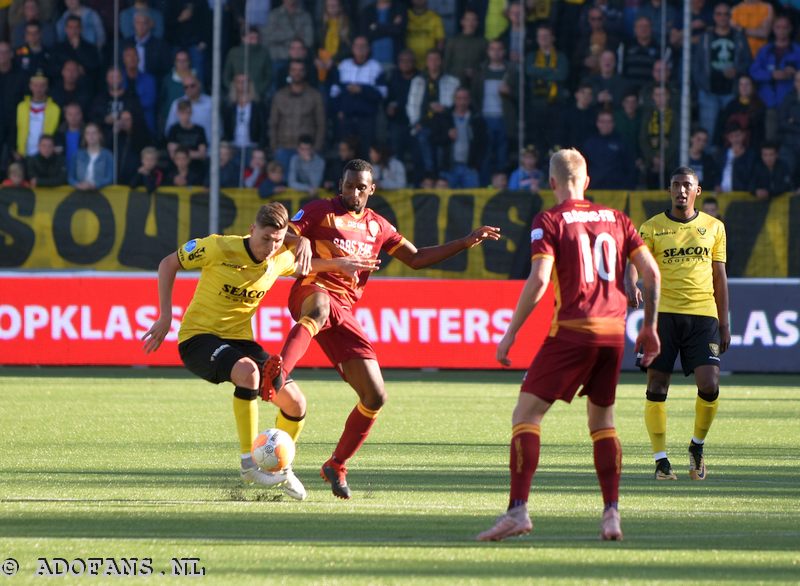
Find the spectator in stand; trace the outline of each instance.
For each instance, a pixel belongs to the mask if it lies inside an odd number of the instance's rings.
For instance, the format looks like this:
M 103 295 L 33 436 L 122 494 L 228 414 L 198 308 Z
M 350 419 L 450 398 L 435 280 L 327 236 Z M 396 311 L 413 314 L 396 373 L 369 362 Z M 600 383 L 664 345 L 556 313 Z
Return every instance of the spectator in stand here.
M 610 33 L 605 28 L 605 19 L 603 11 L 598 7 L 592 6 L 587 13 L 587 18 L 589 25 L 589 31 L 579 37 L 573 61 L 574 63 L 582 65 L 579 70 L 576 66 L 574 69 L 579 78 L 583 78 L 600 74 L 600 56 L 607 51 L 614 55 L 620 42 L 618 38 Z
M 756 161 L 753 167 L 749 190 L 760 200 L 771 198 L 793 190 L 792 174 L 787 164 L 778 158 L 779 145 L 772 142 L 766 142 L 761 145 L 760 152 L 760 160 Z
M 628 147 L 614 128 L 614 115 L 610 112 L 601 110 L 596 115 L 596 134 L 588 138 L 579 149 L 586 159 L 588 164 L 592 190 L 635 189 L 638 178 L 634 158 Z
M 718 159 L 719 177 L 719 184 L 715 187 L 717 192 L 748 191 L 750 186 L 752 173 L 756 160 L 754 152 L 747 144 L 747 134 L 736 121 L 729 123 L 725 130 L 725 142 L 726 148 L 720 154 Z
M 445 35 L 442 20 L 440 16 L 428 8 L 428 0 L 411 0 L 411 7 L 407 13 L 406 46 L 415 54 L 415 64 L 418 69 L 425 67 L 429 50 L 443 50 Z
M 176 110 L 178 122 L 170 127 L 166 135 L 167 147 L 170 158 L 173 159 L 178 147 L 186 150 L 195 169 L 199 171 L 204 170 L 207 157 L 207 150 L 208 140 L 203 127 L 194 123 L 192 119 L 193 109 L 192 103 L 188 100 L 183 99 L 178 102 Z
M 64 155 L 66 168 L 70 169 L 79 149 L 80 149 L 84 126 L 84 119 L 83 112 L 79 104 L 73 102 L 65 105 L 63 110 L 64 116 L 64 122 L 60 127 L 56 136 L 56 151 Z
M 211 43 L 212 19 L 211 10 L 207 2 L 192 0 L 171 0 L 169 4 L 169 10 L 165 16 L 165 28 L 168 39 L 174 47 L 188 51 L 198 79 L 202 84 L 206 78 L 206 51 Z
M 27 79 L 16 65 L 10 45 L 5 42 L 0 41 L 0 160 L 4 160 L 10 155 L 16 140 L 16 126 L 12 123 L 16 118 L 16 107 L 25 95 Z
M 72 60 L 79 64 L 83 76 L 89 88 L 95 89 L 101 73 L 101 67 L 100 54 L 96 45 L 91 44 L 82 38 L 81 30 L 82 22 L 79 17 L 70 15 L 66 20 L 65 27 L 66 40 L 55 45 L 53 49 L 50 65 L 54 70 L 58 71 L 66 60 Z
M 459 0 L 427 0 L 427 5 L 430 10 L 440 16 L 445 34 L 445 38 L 451 38 L 457 34 L 457 26 L 459 11 L 463 9 L 462 4 Z
M 800 44 L 791 41 L 791 20 L 785 16 L 779 16 L 774 20 L 773 29 L 774 41 L 768 43 L 759 50 L 750 69 L 750 73 L 757 86 L 758 93 L 766 108 L 765 135 L 768 140 L 774 140 L 778 135 L 777 122 L 777 111 L 784 99 L 793 90 L 793 82 L 795 73 L 800 70 Z
M 359 23 L 359 35 L 366 36 L 371 46 L 373 58 L 378 61 L 387 72 L 393 69 L 396 59 L 403 47 L 405 39 L 407 19 L 407 11 L 400 0 L 377 0 L 361 11 Z
M 78 17 L 82 21 L 81 33 L 83 39 L 101 51 L 106 43 L 106 32 L 102 21 L 98 13 L 91 8 L 82 5 L 80 0 L 63 0 L 67 8 L 55 25 L 58 39 L 62 43 L 66 38 L 66 23 L 70 16 Z
M 650 189 L 658 189 L 663 183 L 661 179 L 662 171 L 669 174 L 669 169 L 674 166 L 678 151 L 680 130 L 679 125 L 679 117 L 670 104 L 670 91 L 665 87 L 654 87 L 652 91 L 652 105 L 644 107 L 640 131 L 639 146 L 642 156 L 646 187 Z M 662 128 L 663 130 L 663 161 L 661 152 L 662 148 Z
M 88 112 L 92 98 L 93 92 L 89 87 L 81 73 L 80 65 L 75 61 L 70 59 L 65 61 L 61 68 L 61 75 L 55 82 L 51 95 L 54 101 L 63 109 L 68 103 L 75 102 L 81 106 L 82 110 Z
M 527 55 L 535 49 L 535 36 L 527 33 L 525 29 L 525 24 L 522 19 L 522 7 L 519 0 L 511 0 L 505 10 L 505 14 L 509 24 L 508 28 L 496 39 L 504 44 L 506 54 L 509 60 L 512 64 L 516 64 L 523 60 Z
M 271 9 L 270 2 L 265 2 L 262 0 L 234 0 L 227 3 L 232 12 L 237 31 L 246 26 L 255 26 L 259 28 L 260 35 L 262 39 L 266 39 L 267 29 L 267 25 Z
M 182 98 L 190 101 L 192 105 L 192 122 L 203 128 L 209 141 L 213 138 L 211 132 L 212 104 L 211 97 L 202 92 L 202 86 L 199 79 L 196 76 L 191 75 L 184 77 L 183 82 L 184 96 L 173 102 L 168 115 L 165 128 L 168 129 L 177 122 L 177 104 Z
M 30 78 L 29 85 L 30 95 L 25 97 L 17 106 L 16 121 L 17 138 L 15 158 L 19 160 L 23 158 L 37 153 L 39 138 L 44 134 L 53 135 L 57 129 L 61 113 L 59 106 L 48 95 L 48 79 L 42 72 L 38 72 Z
M 620 106 L 625 95 L 628 89 L 628 83 L 617 71 L 617 60 L 616 53 L 612 51 L 606 50 L 601 53 L 598 59 L 598 73 L 585 79 L 591 87 L 597 103 L 600 108 L 612 111 Z
M 539 152 L 535 145 L 531 144 L 524 148 L 520 154 L 520 165 L 517 169 L 513 171 L 509 179 L 508 189 L 515 191 L 525 191 L 538 192 L 544 183 L 545 178 L 543 172 L 538 168 L 539 158 Z
M 328 157 L 325 163 L 325 171 L 322 185 L 325 190 L 334 191 L 338 189 L 339 180 L 341 179 L 342 170 L 348 161 L 359 157 L 359 146 L 357 137 L 347 137 L 337 143 L 336 153 L 334 156 Z
M 702 200 L 701 209 L 703 212 L 719 220 L 722 220 L 719 210 L 719 203 L 716 197 L 712 196 L 708 196 Z
M 305 81 L 311 86 L 317 88 L 319 85 L 318 77 L 314 73 L 316 70 L 314 59 L 306 45 L 299 39 L 295 39 L 289 42 L 289 60 L 281 62 L 275 67 L 276 73 L 274 79 L 275 92 L 287 86 L 288 85 L 289 73 L 289 68 L 292 61 L 302 61 L 306 67 L 306 71 L 313 74 Z
M 63 4 L 61 0 L 38 0 L 40 11 L 40 16 L 39 20 L 43 21 L 54 22 L 60 15 L 60 11 Z M 24 8 L 25 0 L 12 0 L 8 17 L 9 30 L 13 30 L 15 26 L 24 20 Z
M 306 67 L 302 61 L 291 61 L 289 68 L 290 83 L 276 93 L 272 101 L 270 112 L 269 127 L 270 144 L 274 152 L 275 159 L 285 168 L 289 169 L 289 164 L 301 136 L 311 136 L 314 150 L 321 151 L 324 146 L 326 127 L 325 110 L 322 97 L 319 91 L 309 86 L 306 80 Z
M 758 52 L 767 42 L 772 26 L 774 18 L 774 10 L 771 3 L 761 0 L 743 0 L 732 8 L 732 23 L 733 27 L 743 32 L 747 39 L 751 52 L 752 57 L 756 56 Z
M 157 115 L 157 88 L 156 79 L 148 73 L 140 70 L 138 53 L 134 47 L 129 46 L 124 49 L 122 54 L 123 68 L 123 86 L 127 90 L 133 89 L 138 98 L 149 133 L 153 135 L 157 133 L 156 119 Z
M 153 32 L 153 21 L 149 13 L 140 11 L 134 14 L 133 19 L 134 35 L 123 43 L 123 48 L 129 46 L 135 47 L 139 57 L 139 70 L 148 73 L 158 80 L 167 75 L 170 69 L 170 56 L 173 52 L 169 44 Z M 175 60 L 182 51 L 179 50 L 175 55 Z M 186 73 L 183 68 L 178 72 Z M 185 69 L 189 69 L 189 63 Z
M 223 71 L 223 91 L 229 91 L 232 83 L 237 75 L 246 74 L 254 86 L 255 93 L 261 101 L 266 98 L 272 83 L 272 65 L 268 50 L 261 44 L 259 28 L 255 26 L 251 26 L 243 30 L 241 38 L 241 44 L 230 49 L 227 54 Z
M 650 21 L 647 17 L 636 18 L 634 26 L 634 40 L 623 44 L 621 69 L 623 78 L 627 81 L 632 88 L 638 91 L 641 86 L 649 82 L 652 78 L 652 71 L 654 63 L 660 58 L 660 48 L 652 33 L 652 26 Z M 669 59 L 665 55 L 662 59 Z
M 509 181 L 508 175 L 503 172 L 493 173 L 491 180 L 491 183 L 490 187 L 498 191 L 503 191 L 508 189 Z
M 482 117 L 478 114 L 471 111 L 470 91 L 463 87 L 456 90 L 453 99 L 454 103 L 448 119 L 450 126 L 448 133 L 449 143 L 445 151 L 445 164 L 441 174 L 447 180 L 450 187 L 455 189 L 462 188 L 477 188 L 481 184 L 479 172 L 485 165 L 486 149 L 488 141 L 486 125 Z
M 437 157 L 443 147 L 449 145 L 448 129 L 451 125 L 447 109 L 452 107 L 455 92 L 458 87 L 458 79 L 442 72 L 442 54 L 437 50 L 433 49 L 428 52 L 425 73 L 419 75 L 412 80 L 406 105 L 406 111 L 412 131 L 412 135 L 416 137 L 416 155 L 415 169 L 419 175 L 423 173 L 437 175 L 441 161 Z
M 665 30 L 669 44 L 669 33 L 674 27 L 675 23 L 679 20 L 678 13 L 674 5 L 666 1 L 662 7 L 662 0 L 643 0 L 636 14 L 636 19 L 641 18 L 647 18 L 651 24 L 652 28 L 652 36 L 660 42 L 662 30 L 661 26 L 662 12 L 663 8 L 666 13 L 666 23 Z
M 560 125 L 557 144 L 563 147 L 580 148 L 588 138 L 597 132 L 597 109 L 594 103 L 594 98 L 591 85 L 583 81 L 575 90 L 573 103 L 565 107 L 563 119 L 563 123 Z
M 698 42 L 692 49 L 692 80 L 698 92 L 699 120 L 701 127 L 707 130 L 710 137 L 715 136 L 717 120 L 721 111 L 733 100 L 737 76 L 748 71 L 752 59 L 748 43 L 741 31 L 734 29 L 731 25 L 731 9 L 729 3 L 721 2 L 713 8 L 714 25 L 701 35 Z
M 734 122 L 745 132 L 745 140 L 748 144 L 759 145 L 764 141 L 765 131 L 766 108 L 756 91 L 753 79 L 747 74 L 742 74 L 737 81 L 737 90 L 735 99 L 728 103 L 721 112 L 717 126 L 717 137 L 714 144 L 722 147 L 724 138 L 723 129 L 727 127 Z
M 91 106 L 88 118 L 101 126 L 104 136 L 110 136 L 113 132 L 113 126 L 122 111 L 131 112 L 134 116 L 135 123 L 144 124 L 144 119 L 140 103 L 137 95 L 129 89 L 125 89 L 122 72 L 113 66 L 107 70 L 105 91 L 95 96 Z
M 289 189 L 306 192 L 312 197 L 316 197 L 322 185 L 325 167 L 325 162 L 315 151 L 313 138 L 306 134 L 301 136 L 298 141 L 297 152 L 291 159 L 289 167 L 288 180 Z
M 700 41 L 701 36 L 710 28 L 715 27 L 715 22 L 713 10 L 714 6 L 705 0 L 690 0 L 690 22 L 691 42 L 694 49 Z M 683 28 L 682 15 L 679 14 L 678 19 L 673 23 L 673 27 L 670 32 L 670 43 L 677 53 L 681 50 L 680 46 L 682 42 L 683 34 Z M 730 11 L 730 4 L 727 9 Z
M 314 42 L 313 20 L 310 14 L 302 8 L 300 0 L 282 0 L 281 6 L 273 9 L 268 16 L 266 40 L 270 52 L 270 56 L 274 65 L 280 65 L 289 59 L 289 43 L 294 39 L 300 39 L 307 48 L 312 46 Z
M 41 26 L 37 21 L 25 23 L 25 43 L 15 51 L 16 65 L 28 79 L 38 71 L 46 72 L 50 70 L 51 62 L 51 53 L 42 45 L 41 38 Z
M 628 92 L 623 98 L 620 107 L 614 111 L 614 122 L 615 130 L 620 136 L 630 151 L 637 160 L 640 160 L 639 137 L 642 117 L 638 99 L 638 94 L 635 92 Z
M 388 190 L 405 189 L 407 186 L 406 169 L 402 162 L 393 156 L 389 146 L 385 144 L 373 145 L 369 150 L 369 160 L 373 167 L 373 179 L 379 190 Z
M 31 188 L 35 189 L 39 187 L 55 187 L 67 184 L 66 164 L 63 156 L 55 152 L 55 141 L 53 136 L 45 134 L 40 136 L 37 154 L 26 159 L 27 174 Z
M 267 178 L 261 184 L 258 191 L 260 199 L 267 199 L 277 194 L 282 193 L 288 189 L 285 179 L 283 169 L 277 161 L 270 161 L 267 165 Z
M 324 7 L 322 17 L 322 25 L 319 30 L 318 41 L 318 49 L 315 64 L 318 79 L 321 84 L 330 84 L 330 74 L 351 51 L 351 39 L 352 29 L 349 17 L 343 9 L 341 0 L 324 0 Z
M 109 150 L 103 147 L 102 129 L 96 123 L 90 123 L 85 126 L 83 137 L 83 145 L 74 158 L 68 172 L 68 181 L 70 185 L 80 190 L 97 190 L 112 184 L 113 180 L 113 155 Z
M 136 173 L 140 163 L 140 153 L 147 146 L 151 146 L 151 140 L 147 127 L 140 122 L 135 125 L 133 114 L 128 111 L 122 111 L 114 125 L 113 129 L 116 134 L 116 143 L 114 147 L 116 151 L 116 184 L 128 184 Z M 106 144 L 113 145 L 114 135 L 105 135 Z
M 412 145 L 413 141 L 406 107 L 412 81 L 417 75 L 414 55 L 410 50 L 404 49 L 398 54 L 397 66 L 392 72 L 390 76 L 387 89 L 388 93 L 385 110 L 387 122 L 387 134 L 392 150 L 400 160 L 404 160 L 407 154 L 413 151 Z
M 505 60 L 505 49 L 501 41 L 495 40 L 488 43 L 487 52 L 488 60 L 477 71 L 472 81 L 472 101 L 482 116 L 487 128 L 487 144 L 488 154 L 485 159 L 486 163 L 481 171 L 482 184 L 486 184 L 488 179 L 492 174 L 506 169 L 508 162 L 508 142 L 509 136 L 508 127 L 514 128 L 516 120 L 511 101 L 507 99 L 510 89 L 505 81 L 509 66 Z
M 352 57 L 344 60 L 339 64 L 337 72 L 333 77 L 330 93 L 331 100 L 330 107 L 336 117 L 335 133 L 336 139 L 341 140 L 346 136 L 358 136 L 362 149 L 367 149 L 375 142 L 377 116 L 388 93 L 382 66 L 375 60 L 370 58 L 370 47 L 366 37 L 360 36 L 353 39 L 352 50 Z
M 225 188 L 232 188 L 241 187 L 242 182 L 240 177 L 243 173 L 240 160 L 236 156 L 236 152 L 232 145 L 226 141 L 221 141 L 219 149 L 220 156 L 219 175 L 220 187 Z
M 176 100 L 184 97 L 183 81 L 185 77 L 194 76 L 194 70 L 191 66 L 191 60 L 188 52 L 183 50 L 179 50 L 175 52 L 173 69 L 165 76 L 161 79 L 158 102 L 159 106 L 159 127 L 166 125 L 166 121 L 172 104 Z
M 31 186 L 26 177 L 24 164 L 16 161 L 9 164 L 7 172 L 7 178 L 0 183 L 1 188 L 30 188 Z
M 800 168 L 800 70 L 794 74 L 793 83 L 794 87 L 785 97 L 778 111 L 778 126 L 781 143 L 779 154 L 781 158 L 789 167 L 794 175 Z
M 689 155 L 688 166 L 696 172 L 699 186 L 705 185 L 710 188 L 719 184 L 719 172 L 716 161 L 707 151 L 707 147 L 709 142 L 709 134 L 704 128 L 697 128 L 692 131 L 689 144 L 688 157 Z
M 669 61 L 658 59 L 653 63 L 651 77 L 649 81 L 640 87 L 639 92 L 639 100 L 643 107 L 647 107 L 652 105 L 652 92 L 655 87 L 660 87 L 663 85 L 667 88 L 670 94 L 670 105 L 675 111 L 680 111 L 680 87 L 672 80 L 672 68 Z
M 250 188 L 259 189 L 261 185 L 267 178 L 267 158 L 265 150 L 260 148 L 254 148 L 251 153 L 248 164 L 244 171 L 243 180 L 243 187 Z
M 55 26 L 51 20 L 43 19 L 40 4 L 38 0 L 25 0 L 22 4 L 22 20 L 16 24 L 11 31 L 11 44 L 14 50 L 24 45 L 25 41 L 25 31 L 27 23 L 36 21 L 40 24 L 41 38 L 42 45 L 48 49 L 53 47 L 57 43 L 57 38 Z
M 462 86 L 470 87 L 476 71 L 486 59 L 487 43 L 486 39 L 478 33 L 478 16 L 475 11 L 466 9 L 461 19 L 461 34 L 447 39 L 445 46 L 444 68 L 445 72 L 459 79 Z
M 164 17 L 162 12 L 156 8 L 150 5 L 149 0 L 134 0 L 131 6 L 121 11 L 119 19 L 119 27 L 120 33 L 123 39 L 128 40 L 134 37 L 135 33 L 134 21 L 136 13 L 141 12 L 145 13 L 153 23 L 152 34 L 159 39 L 163 39 L 164 35 Z
M 252 149 L 262 144 L 267 135 L 267 117 L 266 110 L 262 102 L 258 99 L 254 85 L 248 76 L 243 73 L 238 73 L 234 78 L 226 101 L 223 105 L 221 115 L 224 140 L 228 141 L 238 152 L 242 160 L 248 160 Z
M 141 152 L 141 164 L 130 182 L 130 187 L 134 189 L 144 188 L 148 194 L 157 191 L 164 181 L 164 176 L 162 172 L 158 167 L 158 152 L 156 148 L 152 147 L 146 147 Z
M 569 61 L 565 54 L 557 49 L 552 28 L 543 24 L 535 31 L 538 49 L 526 57 L 525 73 L 529 89 L 526 93 L 526 107 L 528 111 L 526 131 L 530 142 L 536 143 L 541 152 L 555 145 L 557 136 L 556 132 L 561 120 L 561 110 L 568 93 L 565 85 L 569 76 Z
M 164 185 L 180 187 L 202 186 L 205 182 L 203 174 L 192 167 L 189 153 L 187 149 L 183 147 L 178 147 L 175 152 L 172 158 L 172 166 L 164 182 Z

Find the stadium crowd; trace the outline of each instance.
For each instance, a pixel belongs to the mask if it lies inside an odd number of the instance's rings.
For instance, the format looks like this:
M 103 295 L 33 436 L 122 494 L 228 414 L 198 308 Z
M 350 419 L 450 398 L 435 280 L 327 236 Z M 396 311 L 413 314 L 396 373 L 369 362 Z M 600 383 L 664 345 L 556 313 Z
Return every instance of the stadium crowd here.
M 255 188 L 263 199 L 288 188 L 313 194 L 336 186 L 343 162 L 357 156 L 371 160 L 380 189 L 489 186 L 534 191 L 545 185 L 547 156 L 561 147 L 576 147 L 587 157 L 593 189 L 659 189 L 662 152 L 667 171 L 678 163 L 682 22 L 680 4 L 671 0 L 522 0 L 395 0 L 224 0 L 220 172 L 221 186 Z M 101 188 L 114 183 L 146 188 L 207 185 L 211 115 L 212 0 L 121 0 L 119 20 L 106 0 L 0 0 L 0 161 L 4 186 Z M 800 18 L 799 0 L 762 1 L 692 0 L 691 131 L 690 162 L 706 192 L 749 191 L 761 199 L 796 189 L 800 178 L 800 44 L 794 41 Z M 662 1 L 666 1 L 666 46 L 661 51 Z M 526 121 L 523 138 L 518 137 L 520 108 Z

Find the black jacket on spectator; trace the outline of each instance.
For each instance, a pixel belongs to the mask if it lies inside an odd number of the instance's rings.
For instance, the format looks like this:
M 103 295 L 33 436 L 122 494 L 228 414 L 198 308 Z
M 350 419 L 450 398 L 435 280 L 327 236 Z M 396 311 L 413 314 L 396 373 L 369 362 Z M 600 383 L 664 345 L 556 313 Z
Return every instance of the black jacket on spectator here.
M 27 78 L 21 71 L 15 63 L 7 73 L 0 73 L 0 140 L 0 148 L 12 149 L 16 142 L 16 115 L 17 105 L 22 101 L 26 91 L 27 83 Z
M 44 157 L 38 153 L 34 156 L 28 157 L 25 162 L 26 166 L 26 172 L 29 179 L 36 179 L 37 187 L 55 187 L 67 184 L 67 173 L 65 160 L 62 155 L 55 154 L 48 158 Z
M 480 170 L 487 153 L 486 151 L 488 143 L 488 133 L 485 121 L 481 115 L 471 111 L 469 119 L 470 136 L 469 139 L 469 151 L 467 165 L 470 169 Z M 451 108 L 447 116 L 443 118 L 449 122 L 448 130 L 456 127 Z M 452 164 L 452 148 L 447 148 L 445 168 L 449 168 Z M 447 139 L 452 147 L 453 142 L 448 135 Z
M 173 64 L 172 59 L 173 51 L 170 45 L 165 40 L 155 37 L 152 33 L 144 45 L 144 53 L 145 59 L 144 66 L 144 70 L 148 73 L 155 76 L 157 80 L 161 80 L 163 76 L 170 72 Z M 136 43 L 133 38 L 122 43 L 120 50 L 121 51 L 128 47 L 136 47 Z
M 692 159 L 690 154 L 688 166 L 696 171 L 698 178 L 698 182 L 704 189 L 711 190 L 719 184 L 720 180 L 720 170 L 717 162 L 710 154 L 703 152 L 700 159 Z M 594 184 L 594 177 L 592 177 L 592 184 Z
M 144 118 L 142 109 L 138 97 L 132 92 L 126 89 L 120 97 L 115 100 L 106 90 L 96 96 L 92 102 L 88 116 L 88 120 L 98 123 L 107 132 L 109 129 L 105 122 L 105 117 L 115 111 L 119 113 L 123 111 L 128 111 L 133 115 L 134 125 L 144 125 Z
M 164 14 L 165 28 L 165 34 L 173 45 L 177 47 L 188 48 L 203 42 L 207 47 L 211 44 L 212 15 L 208 2 L 193 0 L 172 0 Z M 191 5 L 192 16 L 187 20 L 180 23 L 178 19 L 182 11 Z
M 32 53 L 28 45 L 24 45 L 16 51 L 15 58 L 16 65 L 20 70 L 24 76 L 26 81 L 40 70 L 46 74 L 50 73 L 51 54 L 46 48 L 37 53 Z
M 564 108 L 562 116 L 562 123 L 559 128 L 558 139 L 558 144 L 563 147 L 570 147 L 579 148 L 583 143 L 597 132 L 596 127 L 597 110 L 593 105 L 585 109 L 579 109 L 574 103 Z
M 50 61 L 50 66 L 51 78 L 56 78 L 60 77 L 61 70 L 64 63 L 68 60 L 76 61 L 83 68 L 84 78 L 88 86 L 93 90 L 97 87 L 101 72 L 101 62 L 99 53 L 97 47 L 81 39 L 77 48 L 73 47 L 67 40 L 58 44 L 54 47 Z
M 751 148 L 747 148 L 742 155 L 734 159 L 733 163 L 732 182 L 732 191 L 749 191 L 751 186 L 751 177 L 753 169 L 757 159 L 755 153 Z M 725 166 L 727 149 L 722 149 L 719 154 L 717 161 L 719 170 L 718 183 L 721 181 Z
M 590 189 L 601 190 L 624 189 L 635 189 L 638 173 L 633 156 L 628 147 L 618 133 L 613 132 L 609 135 L 604 136 L 597 133 L 589 138 L 581 145 L 574 145 L 580 148 L 588 164 L 588 171 L 591 178 Z
M 756 161 L 751 172 L 751 181 L 749 190 L 754 193 L 758 189 L 766 189 L 769 193 L 769 197 L 774 197 L 793 190 L 794 186 L 792 180 L 790 169 L 784 162 L 778 159 L 771 171 L 761 160 Z
M 150 138 L 145 125 L 141 122 L 134 125 L 130 133 L 126 132 L 119 132 L 117 135 L 117 184 L 123 185 L 130 184 L 134 176 L 137 174 L 141 159 L 141 150 L 150 144 Z M 110 150 L 113 145 L 113 136 L 106 132 L 105 143 Z
M 267 123 L 267 112 L 263 103 L 259 101 L 255 101 L 251 103 L 251 111 L 249 127 L 249 137 L 252 142 L 260 146 L 264 146 L 268 138 L 269 130 Z M 234 103 L 227 102 L 223 104 L 221 115 L 223 132 L 223 140 L 233 142 L 235 137 L 237 109 L 237 105 Z
M 407 9 L 401 2 L 394 2 L 391 7 L 389 17 L 387 23 L 379 23 L 377 13 L 376 5 L 374 2 L 362 10 L 359 19 L 359 34 L 367 37 L 371 45 L 374 41 L 388 37 L 392 38 L 394 49 L 394 55 L 397 56 L 398 52 L 403 48 L 405 38 L 407 22 Z M 395 23 L 396 17 L 400 17 L 399 23 Z
M 130 187 L 134 189 L 143 188 L 149 193 L 153 193 L 155 191 L 162 185 L 164 178 L 164 173 L 159 169 L 155 167 L 149 174 L 145 175 L 137 171 L 130 182 Z
M 63 80 L 57 79 L 54 83 L 50 92 L 50 96 L 63 111 L 64 107 L 68 104 L 74 102 L 79 104 L 86 118 L 88 114 L 94 93 L 85 82 L 84 78 L 80 78 L 78 82 L 75 90 L 67 91 L 63 85 Z

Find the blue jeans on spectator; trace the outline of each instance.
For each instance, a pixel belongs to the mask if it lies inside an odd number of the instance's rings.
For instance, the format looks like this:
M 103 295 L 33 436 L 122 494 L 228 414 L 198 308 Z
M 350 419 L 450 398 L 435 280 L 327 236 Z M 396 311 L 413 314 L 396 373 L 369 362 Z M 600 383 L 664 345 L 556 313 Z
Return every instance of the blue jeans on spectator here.
M 437 170 L 436 149 L 430 142 L 431 136 L 431 132 L 429 128 L 421 127 L 415 135 L 421 166 L 425 173 L 430 174 L 435 174 Z
M 469 167 L 463 163 L 453 163 L 448 171 L 441 173 L 447 180 L 450 187 L 454 189 L 466 188 L 470 189 L 479 187 L 480 183 L 478 173 L 476 170 Z
M 292 157 L 297 153 L 296 149 L 279 148 L 274 151 L 274 160 L 281 164 L 283 168 L 285 177 L 288 177 L 289 165 Z
M 508 162 L 508 139 L 504 119 L 501 117 L 484 117 L 488 136 L 487 155 L 482 165 L 481 174 L 481 180 L 484 184 L 489 185 L 491 178 L 491 174 L 499 172 L 505 172 Z
M 715 135 L 715 128 L 719 114 L 733 98 L 733 94 L 716 94 L 702 90 L 698 90 L 699 120 L 700 127 L 704 128 L 709 134 L 709 142 L 708 147 L 711 148 Z

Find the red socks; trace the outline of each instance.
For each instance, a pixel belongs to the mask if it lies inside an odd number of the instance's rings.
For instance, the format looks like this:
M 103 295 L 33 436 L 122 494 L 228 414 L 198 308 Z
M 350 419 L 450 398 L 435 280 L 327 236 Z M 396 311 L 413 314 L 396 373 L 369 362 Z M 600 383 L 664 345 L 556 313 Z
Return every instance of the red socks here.
M 510 464 L 511 486 L 509 502 L 509 509 L 527 503 L 529 495 L 532 479 L 538 465 L 540 449 L 540 426 L 535 424 L 522 423 L 515 425 L 512 429 L 512 434 L 510 450 Z
M 357 452 L 366 439 L 380 411 L 367 409 L 360 401 L 351 412 L 345 424 L 344 430 L 336 447 L 333 453 L 334 457 L 338 463 L 343 464 Z
M 314 320 L 308 317 L 302 317 L 290 331 L 287 337 L 283 348 L 281 354 L 283 361 L 283 372 L 288 376 L 292 371 L 297 363 L 307 351 L 313 337 L 319 332 L 319 328 Z
M 595 466 L 602 494 L 605 507 L 611 506 L 616 507 L 619 497 L 619 486 L 621 473 L 622 455 L 621 446 L 614 428 L 607 428 L 594 431 L 591 436 L 593 442 Z

